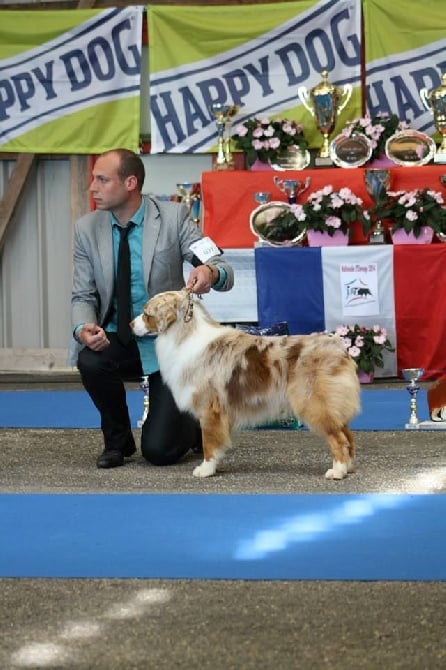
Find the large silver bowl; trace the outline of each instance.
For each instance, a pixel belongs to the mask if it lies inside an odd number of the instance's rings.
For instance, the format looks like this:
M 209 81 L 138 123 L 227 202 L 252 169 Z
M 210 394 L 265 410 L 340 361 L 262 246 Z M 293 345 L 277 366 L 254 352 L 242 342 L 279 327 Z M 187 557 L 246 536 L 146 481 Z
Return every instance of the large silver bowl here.
M 250 228 L 253 234 L 262 242 L 269 245 L 278 247 L 297 246 L 302 243 L 306 236 L 306 229 L 291 239 L 281 240 L 276 240 L 266 237 L 262 232 L 262 228 L 272 219 L 283 211 L 291 211 L 291 205 L 282 201 L 273 201 L 261 205 L 252 211 L 250 217 Z

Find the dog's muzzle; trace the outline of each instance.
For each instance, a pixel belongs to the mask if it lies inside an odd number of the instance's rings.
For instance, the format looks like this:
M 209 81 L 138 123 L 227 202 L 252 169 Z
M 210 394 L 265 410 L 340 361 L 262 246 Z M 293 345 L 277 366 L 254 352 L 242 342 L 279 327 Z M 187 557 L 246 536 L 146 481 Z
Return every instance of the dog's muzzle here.
M 130 324 L 130 326 L 133 331 L 135 335 L 141 337 L 146 335 L 150 332 L 147 328 L 142 315 L 138 315 Z

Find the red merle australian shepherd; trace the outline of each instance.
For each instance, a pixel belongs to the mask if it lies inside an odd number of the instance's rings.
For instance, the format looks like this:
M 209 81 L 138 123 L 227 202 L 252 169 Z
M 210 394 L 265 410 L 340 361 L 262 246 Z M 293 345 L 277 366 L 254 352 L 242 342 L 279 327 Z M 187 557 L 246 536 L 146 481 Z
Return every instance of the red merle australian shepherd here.
M 200 422 L 202 431 L 204 460 L 192 473 L 199 478 L 214 475 L 226 448 L 231 447 L 231 433 L 234 429 L 256 425 L 288 415 L 294 415 L 326 441 L 333 460 L 332 466 L 325 474 L 326 479 L 339 480 L 354 470 L 355 445 L 349 423 L 360 410 L 360 391 L 355 364 L 346 352 L 340 337 L 321 334 L 282 336 L 259 336 L 246 333 L 230 326 L 224 326 L 213 320 L 204 307 L 185 290 L 160 293 L 151 299 L 131 325 L 137 336 L 157 332 L 156 349 L 162 377 L 171 390 L 179 409 L 192 413 Z

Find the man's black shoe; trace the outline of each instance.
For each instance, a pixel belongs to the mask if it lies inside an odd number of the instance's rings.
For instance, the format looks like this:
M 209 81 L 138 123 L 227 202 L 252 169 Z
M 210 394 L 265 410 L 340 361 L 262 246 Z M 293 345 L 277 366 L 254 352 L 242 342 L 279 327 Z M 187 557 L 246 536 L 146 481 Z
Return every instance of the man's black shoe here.
M 134 441 L 132 441 L 128 443 L 124 449 L 123 454 L 125 457 L 129 457 L 133 455 L 136 451 L 136 447 Z
M 112 468 L 124 465 L 124 455 L 121 451 L 117 450 L 104 450 L 102 454 L 98 457 L 97 462 L 97 468 Z

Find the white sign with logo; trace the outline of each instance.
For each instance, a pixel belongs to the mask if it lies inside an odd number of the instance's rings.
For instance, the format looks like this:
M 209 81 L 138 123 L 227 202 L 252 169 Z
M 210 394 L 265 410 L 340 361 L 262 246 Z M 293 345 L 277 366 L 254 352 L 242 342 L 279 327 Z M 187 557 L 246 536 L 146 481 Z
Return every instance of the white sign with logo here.
M 340 264 L 340 281 L 342 301 L 342 312 L 344 316 L 358 317 L 376 315 L 380 314 L 380 310 L 378 286 L 378 268 L 377 263 L 371 262 L 367 263 L 354 261 Z

